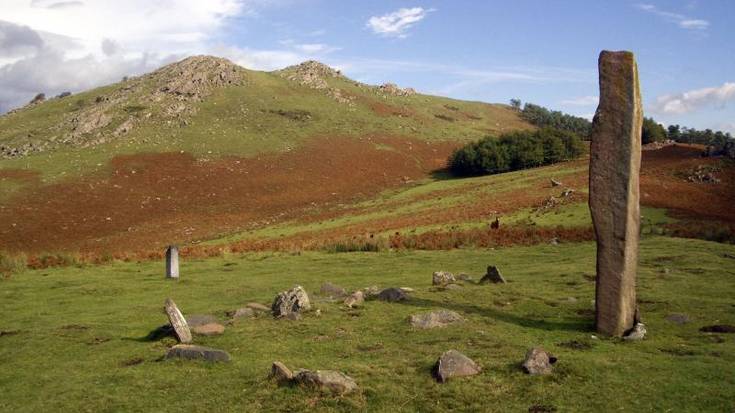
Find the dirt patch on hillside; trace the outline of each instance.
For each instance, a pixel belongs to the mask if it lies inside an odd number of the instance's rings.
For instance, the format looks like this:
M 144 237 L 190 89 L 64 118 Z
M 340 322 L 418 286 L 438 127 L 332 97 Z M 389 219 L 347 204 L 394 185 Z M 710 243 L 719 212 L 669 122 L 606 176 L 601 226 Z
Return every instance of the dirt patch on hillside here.
M 40 173 L 36 171 L 32 171 L 28 170 L 12 168 L 6 168 L 4 169 L 0 169 L 0 180 L 4 180 L 11 181 L 19 183 L 35 183 L 39 181 Z
M 735 164 L 720 158 L 701 158 L 703 147 L 698 145 L 681 145 L 677 144 L 657 150 L 643 152 L 641 179 L 641 201 L 642 205 L 669 209 L 673 216 L 686 219 L 713 219 L 735 223 Z M 721 182 L 714 183 L 689 182 L 684 175 L 688 171 L 701 165 L 717 165 L 720 170 L 717 175 Z
M 36 191 L 12 198 L 0 210 L 0 244 L 6 249 L 32 252 L 65 250 L 102 251 L 134 251 L 158 249 L 169 243 L 182 243 L 231 231 L 240 231 L 298 217 L 305 208 L 328 207 L 370 197 L 388 188 L 404 185 L 406 181 L 425 177 L 431 171 L 443 167 L 455 144 L 446 143 L 434 144 L 400 137 L 344 138 L 315 138 L 298 151 L 250 158 L 232 158 L 216 160 L 199 160 L 186 153 L 141 154 L 114 157 L 106 174 L 40 187 Z

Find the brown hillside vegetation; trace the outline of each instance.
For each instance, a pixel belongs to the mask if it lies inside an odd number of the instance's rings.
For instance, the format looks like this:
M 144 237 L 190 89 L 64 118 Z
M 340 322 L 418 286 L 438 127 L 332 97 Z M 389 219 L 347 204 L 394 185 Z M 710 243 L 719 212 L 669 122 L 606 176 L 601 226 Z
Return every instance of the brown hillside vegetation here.
M 37 186 L 0 206 L 0 244 L 5 249 L 31 252 L 65 250 L 102 251 L 120 251 L 154 249 L 172 241 L 185 242 L 235 230 L 297 217 L 305 207 L 333 205 L 371 196 L 385 189 L 402 185 L 405 180 L 423 178 L 431 171 L 443 167 L 454 143 L 429 144 L 418 140 L 396 137 L 315 139 L 297 151 L 253 158 L 197 159 L 185 153 L 138 154 L 114 157 L 107 173 L 45 186 Z M 16 170 L 3 173 L 11 177 L 31 176 Z
M 360 200 L 368 199 L 387 189 L 397 188 L 443 167 L 455 143 L 430 143 L 402 137 L 368 137 L 360 139 L 332 138 L 315 139 L 298 151 L 250 158 L 197 159 L 186 153 L 139 154 L 114 157 L 106 173 L 44 186 L 38 185 L 33 174 L 22 170 L 4 170 L 0 176 L 25 182 L 30 188 L 0 205 L 0 244 L 9 251 L 42 252 L 46 251 L 133 252 L 137 255 L 156 254 L 167 242 L 187 243 L 221 234 L 260 228 L 286 221 L 320 222 L 373 212 L 369 206 L 349 206 Z M 409 213 L 384 216 L 329 228 L 312 230 L 275 238 L 238 241 L 228 247 L 236 251 L 274 249 L 318 248 L 341 240 L 429 225 L 488 221 L 491 217 L 542 205 L 550 192 L 548 180 L 540 176 L 525 184 L 524 190 L 486 191 L 482 180 L 468 186 L 433 191 L 399 202 L 436 201 L 436 206 Z M 643 205 L 668 209 L 677 218 L 697 220 L 714 220 L 734 225 L 735 167 L 718 159 L 700 157 L 701 148 L 678 145 L 644 153 L 641 180 Z M 484 231 L 471 231 L 464 234 L 440 231 L 418 236 L 402 233 L 391 236 L 390 242 L 399 247 L 411 246 L 439 248 L 470 242 L 482 246 L 527 244 L 555 237 L 572 240 L 589 239 L 592 235 L 589 229 L 544 230 L 506 229 L 489 235 Z M 717 184 L 687 182 L 685 172 L 700 165 L 714 165 L 721 169 L 717 174 L 722 182 Z M 587 180 L 586 159 L 554 167 L 575 168 L 579 171 L 564 177 L 565 185 L 584 190 Z M 473 191 L 473 202 L 460 208 L 441 206 L 441 198 L 455 196 L 460 191 Z M 586 202 L 585 192 L 577 192 L 564 202 Z M 201 251 L 220 247 L 200 247 Z

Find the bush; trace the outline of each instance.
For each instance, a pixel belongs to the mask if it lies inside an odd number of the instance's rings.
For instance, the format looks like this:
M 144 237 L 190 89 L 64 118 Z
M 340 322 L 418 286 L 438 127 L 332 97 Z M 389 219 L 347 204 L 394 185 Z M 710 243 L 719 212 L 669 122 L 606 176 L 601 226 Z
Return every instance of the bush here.
M 551 164 L 580 157 L 582 150 L 582 142 L 576 134 L 554 129 L 547 128 L 536 131 L 526 131 L 504 134 L 499 138 L 487 137 L 477 142 L 469 144 L 455 151 L 449 159 L 450 170 L 454 174 L 460 176 L 474 176 L 499 173 Z

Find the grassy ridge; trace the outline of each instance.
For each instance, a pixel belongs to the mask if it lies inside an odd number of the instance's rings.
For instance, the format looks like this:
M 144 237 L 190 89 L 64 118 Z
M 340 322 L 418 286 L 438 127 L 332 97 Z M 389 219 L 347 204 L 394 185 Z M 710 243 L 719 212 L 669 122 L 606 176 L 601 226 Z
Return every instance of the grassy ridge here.
M 592 339 L 591 299 L 594 295 L 594 244 L 588 243 L 489 250 L 462 250 L 436 252 L 320 254 L 251 254 L 183 262 L 181 282 L 164 281 L 162 263 L 116 263 L 105 266 L 29 271 L 0 282 L 3 296 L 0 344 L 0 386 L 3 390 L 1 411 L 174 411 L 185 407 L 192 411 L 423 411 L 525 411 L 532 405 L 554 406 L 558 411 L 730 411 L 735 397 L 735 342 L 731 336 L 699 333 L 698 328 L 711 324 L 735 324 L 730 305 L 735 290 L 728 280 L 735 276 L 728 254 L 735 254 L 735 247 L 701 241 L 653 237 L 642 241 L 638 288 L 643 318 L 650 332 L 645 341 L 634 344 L 605 339 Z M 161 309 L 165 297 L 173 297 L 185 314 L 212 313 L 219 316 L 250 301 L 269 303 L 275 293 L 298 283 L 304 285 L 322 316 L 309 314 L 301 322 L 275 321 L 266 317 L 235 323 L 221 337 L 197 338 L 198 343 L 224 349 L 232 354 L 233 362 L 222 366 L 158 360 L 172 340 L 149 341 L 146 334 L 166 321 Z M 338 369 L 357 379 L 362 391 L 346 398 L 335 398 L 295 388 L 280 388 L 265 378 L 274 359 L 293 367 Z M 369 303 L 362 309 L 348 311 L 313 294 L 327 280 L 349 288 L 403 286 L 417 289 L 407 304 Z M 510 282 L 503 286 L 466 286 L 460 290 L 440 292 L 430 291 L 431 271 L 443 269 L 480 276 L 488 264 L 498 265 Z M 454 347 L 483 365 L 482 375 L 441 385 L 430 379 L 430 367 L 439 354 Z M 439 330 L 411 331 L 406 320 L 407 315 L 442 307 L 460 312 L 467 320 L 463 325 Z M 528 377 L 518 369 L 526 348 L 540 344 L 560 358 L 551 377 Z M 686 313 L 693 321 L 679 326 L 664 319 L 671 313 Z M 565 344 L 573 341 L 592 347 L 574 350 Z

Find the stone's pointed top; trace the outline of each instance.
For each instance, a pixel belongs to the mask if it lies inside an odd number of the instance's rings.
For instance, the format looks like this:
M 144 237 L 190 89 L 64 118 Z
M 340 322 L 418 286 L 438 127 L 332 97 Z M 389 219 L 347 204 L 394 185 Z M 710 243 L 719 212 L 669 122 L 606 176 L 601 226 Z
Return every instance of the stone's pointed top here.
M 603 50 L 600 54 L 600 59 L 605 58 L 625 58 L 634 59 L 634 53 L 630 51 L 615 51 Z

